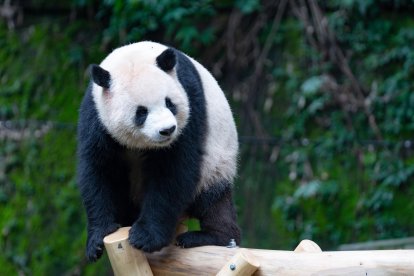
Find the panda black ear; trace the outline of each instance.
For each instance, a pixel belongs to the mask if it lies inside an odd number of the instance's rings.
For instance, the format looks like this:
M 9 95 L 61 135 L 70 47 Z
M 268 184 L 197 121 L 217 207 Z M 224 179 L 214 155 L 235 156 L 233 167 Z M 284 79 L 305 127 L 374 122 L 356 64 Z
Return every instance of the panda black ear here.
M 173 49 L 169 48 L 163 52 L 156 58 L 156 62 L 157 64 L 162 70 L 167 72 L 172 70 L 176 64 L 176 56 Z
M 108 89 L 110 85 L 110 73 L 98 65 L 94 64 L 93 63 L 90 67 L 90 72 L 93 82 L 102 87 Z

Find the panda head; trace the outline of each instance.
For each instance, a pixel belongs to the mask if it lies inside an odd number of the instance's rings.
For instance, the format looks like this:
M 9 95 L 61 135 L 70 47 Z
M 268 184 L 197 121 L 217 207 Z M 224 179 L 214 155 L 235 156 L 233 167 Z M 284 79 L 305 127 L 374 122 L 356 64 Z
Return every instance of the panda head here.
M 173 49 L 167 49 L 164 45 L 148 42 L 141 42 L 119 48 L 113 52 L 100 65 L 92 65 L 90 70 L 93 83 L 92 92 L 100 119 L 110 135 L 121 144 L 129 148 L 150 149 L 170 146 L 178 137 L 186 125 L 189 115 L 188 99 L 185 91 L 176 77 L 176 56 Z

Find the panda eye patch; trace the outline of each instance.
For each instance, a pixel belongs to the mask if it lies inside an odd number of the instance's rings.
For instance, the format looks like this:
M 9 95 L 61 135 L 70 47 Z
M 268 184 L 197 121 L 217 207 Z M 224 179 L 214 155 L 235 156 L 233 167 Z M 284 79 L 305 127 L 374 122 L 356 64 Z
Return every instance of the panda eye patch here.
M 142 126 L 144 123 L 147 117 L 148 113 L 148 109 L 146 107 L 142 106 L 138 106 L 136 111 L 135 118 L 135 124 L 138 126 Z
M 172 103 L 171 99 L 167 97 L 165 100 L 166 107 L 171 111 L 173 115 L 176 115 L 177 113 L 177 108 L 175 104 L 173 103 Z

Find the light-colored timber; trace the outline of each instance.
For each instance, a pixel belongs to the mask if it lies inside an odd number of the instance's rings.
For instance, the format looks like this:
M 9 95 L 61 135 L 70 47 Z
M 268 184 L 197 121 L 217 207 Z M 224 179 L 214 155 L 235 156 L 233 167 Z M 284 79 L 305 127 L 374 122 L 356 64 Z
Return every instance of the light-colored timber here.
M 340 246 L 339 246 L 338 250 L 350 251 L 351 250 L 381 250 L 404 249 L 414 249 L 414 237 L 406 237 L 408 238 L 391 239 L 383 240 L 369 241 L 358 243 L 348 244 L 344 244 Z
M 305 241 L 305 246 L 295 252 L 291 251 L 247 249 L 260 263 L 260 268 L 252 275 L 359 275 L 414 275 L 414 250 L 393 250 L 357 251 L 315 252 L 315 246 L 311 245 L 312 250 L 308 251 L 309 243 Z M 154 253 L 144 253 L 154 275 L 215 275 L 238 253 L 244 249 L 240 248 L 231 248 L 215 246 L 207 246 L 185 249 L 172 245 Z M 130 247 L 127 240 L 128 232 L 121 229 L 114 233 L 119 240 L 128 245 L 131 250 L 126 250 L 123 254 L 117 253 L 115 259 L 112 252 L 108 252 L 115 275 L 144 275 L 149 270 L 143 269 L 142 274 L 139 270 L 126 274 L 118 274 L 121 266 L 140 266 L 142 261 L 140 252 Z M 133 260 L 136 258 L 141 261 Z
M 140 251 L 135 249 L 129 244 L 128 240 L 128 236 L 130 227 L 124 227 L 109 235 L 104 238 L 104 244 L 115 275 L 116 276 L 131 276 L 135 275 L 144 276 L 152 276 L 153 274 L 146 258 L 144 254 Z
M 360 276 L 371 275 L 414 275 L 414 250 L 395 250 L 373 251 L 343 251 L 311 253 L 304 252 L 300 253 L 289 251 L 250 249 L 248 250 L 260 261 L 260 268 L 252 275 L 287 275 L 356 275 Z M 206 246 L 186 249 L 182 249 L 175 246 L 170 246 L 159 252 L 150 254 L 146 254 L 154 275 L 215 275 L 236 253 L 239 249 L 214 246 Z
M 321 248 L 314 242 L 310 240 L 302 240 L 299 244 L 295 249 L 294 252 L 299 253 L 305 252 L 310 253 L 322 252 Z
M 217 276 L 249 276 L 253 274 L 259 267 L 260 263 L 256 257 L 247 249 L 240 249 L 237 254 L 230 259 L 223 267 L 218 273 Z

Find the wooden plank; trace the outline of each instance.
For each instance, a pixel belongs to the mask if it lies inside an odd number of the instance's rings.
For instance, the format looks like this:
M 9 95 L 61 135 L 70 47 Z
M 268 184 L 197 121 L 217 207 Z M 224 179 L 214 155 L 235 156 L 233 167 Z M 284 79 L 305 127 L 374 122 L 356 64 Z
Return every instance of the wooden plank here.
M 291 251 L 265 250 L 256 249 L 248 249 L 257 259 L 260 263 L 260 267 L 254 275 L 360 275 L 414 275 L 414 250 L 395 250 L 373 251 L 347 251 L 310 253 L 304 252 L 298 253 Z M 146 255 L 154 275 L 216 275 L 221 268 L 238 252 L 239 248 L 230 248 L 214 246 L 208 246 L 186 249 L 179 248 L 175 246 L 170 246 L 158 252 Z
M 334 275 L 414 275 L 414 250 L 391 250 L 319 252 L 319 247 L 311 241 L 303 241 L 297 248 L 297 252 L 291 251 L 248 249 L 250 255 L 249 260 L 258 260 L 251 262 L 255 264 L 260 263 L 260 267 L 253 275 Z M 132 248 L 128 243 L 128 228 L 122 228 L 108 236 L 104 240 L 112 265 L 116 275 L 150 275 L 151 269 L 154 275 L 216 275 L 237 253 L 244 252 L 242 248 L 231 248 L 215 246 L 207 246 L 185 249 L 172 245 L 163 249 L 159 252 L 143 254 L 139 251 Z M 145 262 L 146 255 L 150 268 Z
M 407 237 L 409 238 L 392 239 L 372 241 L 362 242 L 361 243 L 345 244 L 341 245 L 338 249 L 347 251 L 354 250 L 367 250 L 390 249 L 414 249 L 414 237 Z

